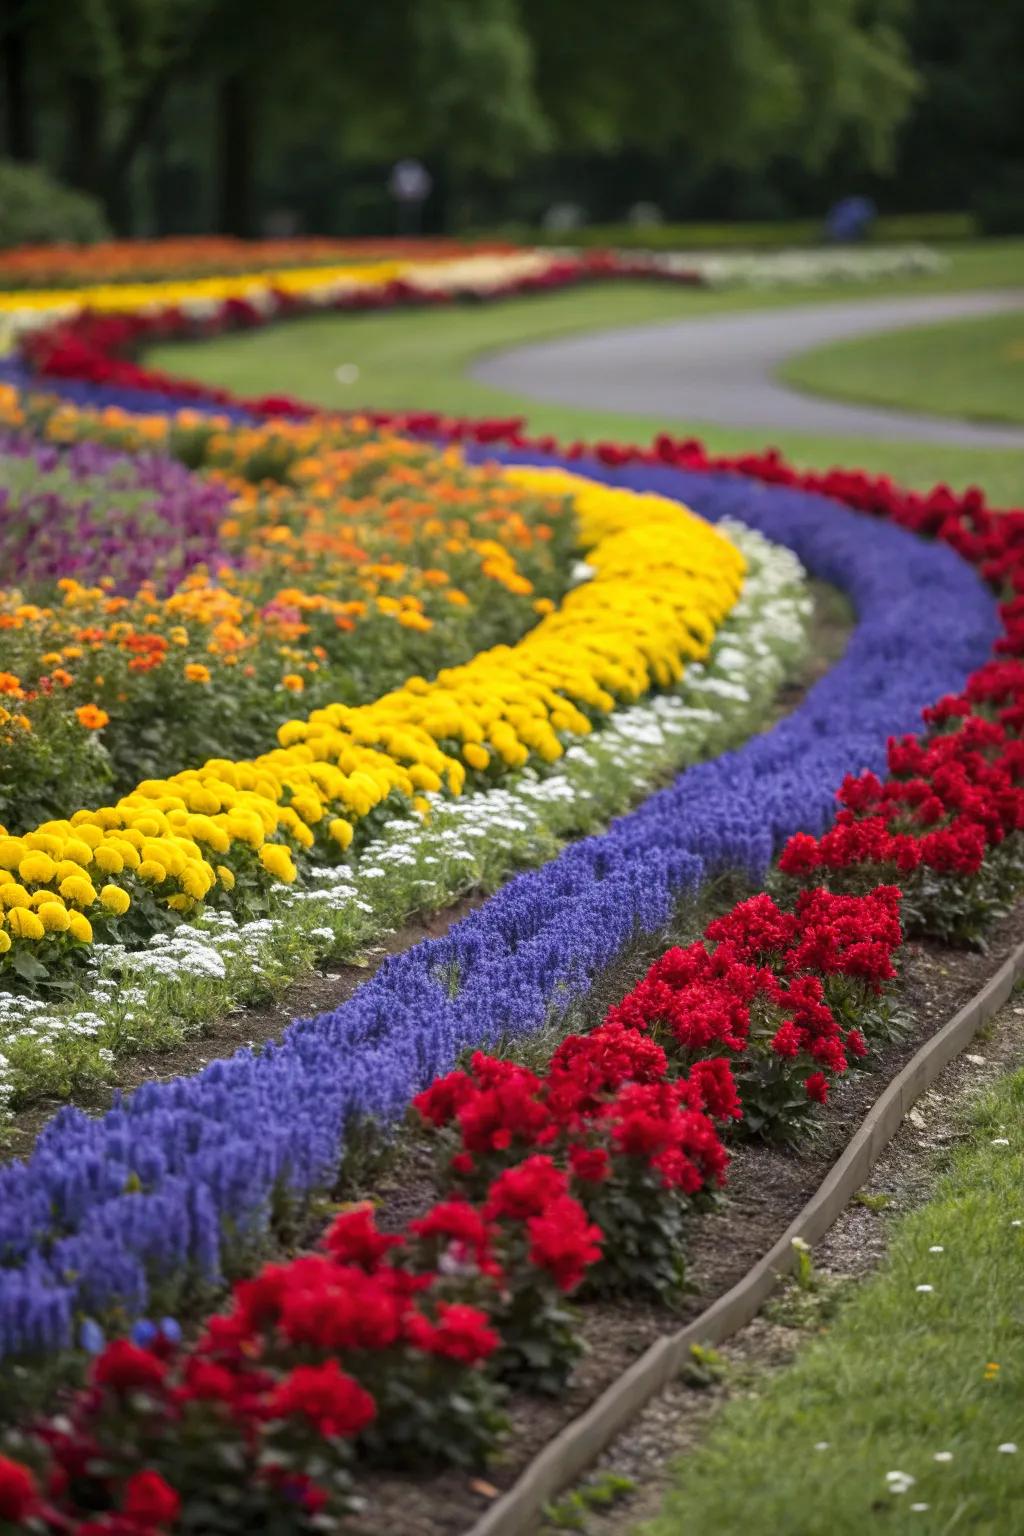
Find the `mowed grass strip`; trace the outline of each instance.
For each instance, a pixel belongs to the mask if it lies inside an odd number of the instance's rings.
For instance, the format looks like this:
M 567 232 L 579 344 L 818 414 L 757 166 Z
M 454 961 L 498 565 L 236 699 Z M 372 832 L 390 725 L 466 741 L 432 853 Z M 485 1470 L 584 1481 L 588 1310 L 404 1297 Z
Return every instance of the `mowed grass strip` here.
M 1024 424 L 1024 307 L 1004 314 L 897 331 L 816 348 L 790 360 L 779 369 L 779 378 L 799 389 L 840 399 L 954 417 Z
M 880 1272 L 854 1289 L 832 1322 L 787 1368 L 726 1405 L 703 1447 L 683 1463 L 661 1516 L 643 1529 L 645 1536 L 748 1536 L 768 1532 L 797 1536 L 863 1536 L 867 1532 L 1011 1536 L 1024 1528 L 1024 1072 L 1003 1078 L 972 1115 L 969 1135 L 928 1204 L 895 1222 L 888 1259 Z

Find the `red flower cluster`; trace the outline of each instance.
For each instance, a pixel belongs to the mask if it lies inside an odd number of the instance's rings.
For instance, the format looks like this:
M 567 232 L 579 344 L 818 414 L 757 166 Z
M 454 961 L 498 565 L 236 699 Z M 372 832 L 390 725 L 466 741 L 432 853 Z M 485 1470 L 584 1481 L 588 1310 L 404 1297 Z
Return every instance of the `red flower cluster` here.
M 745 1117 L 758 1130 L 771 1129 L 774 1114 L 793 1107 L 785 1089 L 802 1074 L 808 1100 L 825 1102 L 829 1076 L 846 1071 L 849 1055 L 864 1056 L 866 1049 L 860 1029 L 843 1025 L 829 999 L 834 978 L 842 978 L 843 987 L 878 995 L 895 974 L 892 957 L 901 942 L 900 893 L 895 887 L 880 887 L 866 896 L 843 896 L 820 889 L 800 893 L 793 913 L 782 910 L 766 892 L 751 898 L 707 926 L 706 941 L 671 950 L 658 959 L 634 991 L 608 1012 L 606 1025 L 664 1040 L 674 1062 L 688 1071 L 709 1111 L 718 1119 L 740 1118 L 733 1077 L 738 1081 Z M 732 1070 L 724 1080 L 722 1051 L 730 1054 Z M 717 1090 L 708 1078 L 712 1071 L 720 1081 Z
M 846 778 L 838 794 L 840 806 L 835 825 L 818 840 L 803 833 L 789 840 L 779 861 L 782 871 L 799 879 L 824 871 L 834 881 L 838 872 L 872 871 L 885 866 L 911 879 L 907 889 L 913 892 L 915 871 L 930 871 L 939 876 L 967 881 L 981 873 L 989 853 L 1024 828 L 1024 743 L 1012 734 L 1024 700 L 1024 664 L 993 663 L 974 676 L 962 697 L 947 697 L 926 713 L 926 721 L 938 734 L 891 739 L 888 745 L 889 775 L 884 782 L 872 773 Z

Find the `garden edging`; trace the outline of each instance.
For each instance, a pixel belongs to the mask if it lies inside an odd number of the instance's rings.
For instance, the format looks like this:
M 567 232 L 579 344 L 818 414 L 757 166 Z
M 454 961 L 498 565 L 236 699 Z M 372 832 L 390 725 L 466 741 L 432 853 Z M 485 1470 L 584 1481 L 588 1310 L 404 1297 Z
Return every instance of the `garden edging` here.
M 694 1345 L 716 1346 L 753 1320 L 781 1277 L 794 1268 L 794 1239 L 813 1245 L 831 1228 L 897 1131 L 909 1108 L 1004 1004 L 1024 971 L 1024 943 L 1017 946 L 983 987 L 925 1042 L 875 1101 L 846 1148 L 813 1195 L 771 1249 L 734 1286 L 685 1327 L 656 1341 L 582 1414 L 565 1427 L 530 1464 L 507 1492 L 476 1521 L 467 1536 L 531 1536 L 544 1505 L 579 1476 L 641 1409 L 678 1374 Z

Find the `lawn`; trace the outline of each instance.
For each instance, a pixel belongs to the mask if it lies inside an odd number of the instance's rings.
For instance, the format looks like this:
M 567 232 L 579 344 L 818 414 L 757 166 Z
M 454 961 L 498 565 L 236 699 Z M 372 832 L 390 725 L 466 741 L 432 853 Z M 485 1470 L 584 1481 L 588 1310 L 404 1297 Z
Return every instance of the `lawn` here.
M 632 283 L 512 300 L 488 306 L 309 318 L 198 344 L 182 343 L 155 348 L 148 357 L 155 366 L 245 393 L 292 393 L 330 408 L 435 409 L 455 414 L 523 414 L 534 431 L 553 433 L 564 439 L 609 437 L 642 442 L 667 426 L 664 420 L 535 403 L 491 388 L 466 376 L 471 361 L 488 351 L 560 334 L 822 299 L 849 295 L 849 287 L 819 286 L 781 292 L 707 291 Z M 778 446 L 806 466 L 861 465 L 922 487 L 944 480 L 953 485 L 983 484 L 997 505 L 1024 501 L 1024 455 L 1014 452 L 788 433 L 774 436 Z M 1024 241 L 1003 241 L 957 247 L 945 272 L 899 284 L 866 286 L 862 294 L 932 292 L 1013 285 L 1024 280 Z M 751 432 L 719 428 L 697 421 L 673 426 L 681 434 L 690 429 L 720 452 L 738 451 L 764 445 Z M 352 382 L 339 382 L 337 371 L 348 364 L 359 370 Z
M 704 1447 L 682 1464 L 665 1510 L 644 1536 L 686 1536 L 700 1532 L 747 1536 L 756 1510 L 756 1530 L 795 1536 L 859 1536 L 872 1531 L 1008 1536 L 1021 1530 L 1024 1504 L 1024 1344 L 1019 1310 L 1024 1208 L 1024 1072 L 1005 1078 L 974 1117 L 970 1136 L 930 1203 L 897 1223 L 885 1269 L 855 1291 L 832 1325 L 789 1368 L 726 1407 Z
M 891 332 L 817 348 L 789 361 L 780 370 L 780 377 L 797 388 L 838 398 L 958 417 L 1024 423 L 1024 306 L 1012 313 Z

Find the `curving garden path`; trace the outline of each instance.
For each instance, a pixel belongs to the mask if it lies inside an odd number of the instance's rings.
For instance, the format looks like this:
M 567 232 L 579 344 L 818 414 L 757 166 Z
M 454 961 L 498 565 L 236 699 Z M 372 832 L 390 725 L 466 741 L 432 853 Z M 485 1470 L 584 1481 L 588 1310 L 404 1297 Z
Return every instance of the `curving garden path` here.
M 794 390 L 775 377 L 775 370 L 793 355 L 822 344 L 872 333 L 1000 312 L 1024 306 L 1024 290 L 863 299 L 793 306 L 629 327 L 522 346 L 478 360 L 469 372 L 482 383 L 537 400 L 680 421 L 837 435 L 849 435 L 999 448 L 1024 448 L 1024 428 L 964 421 L 823 399 Z

